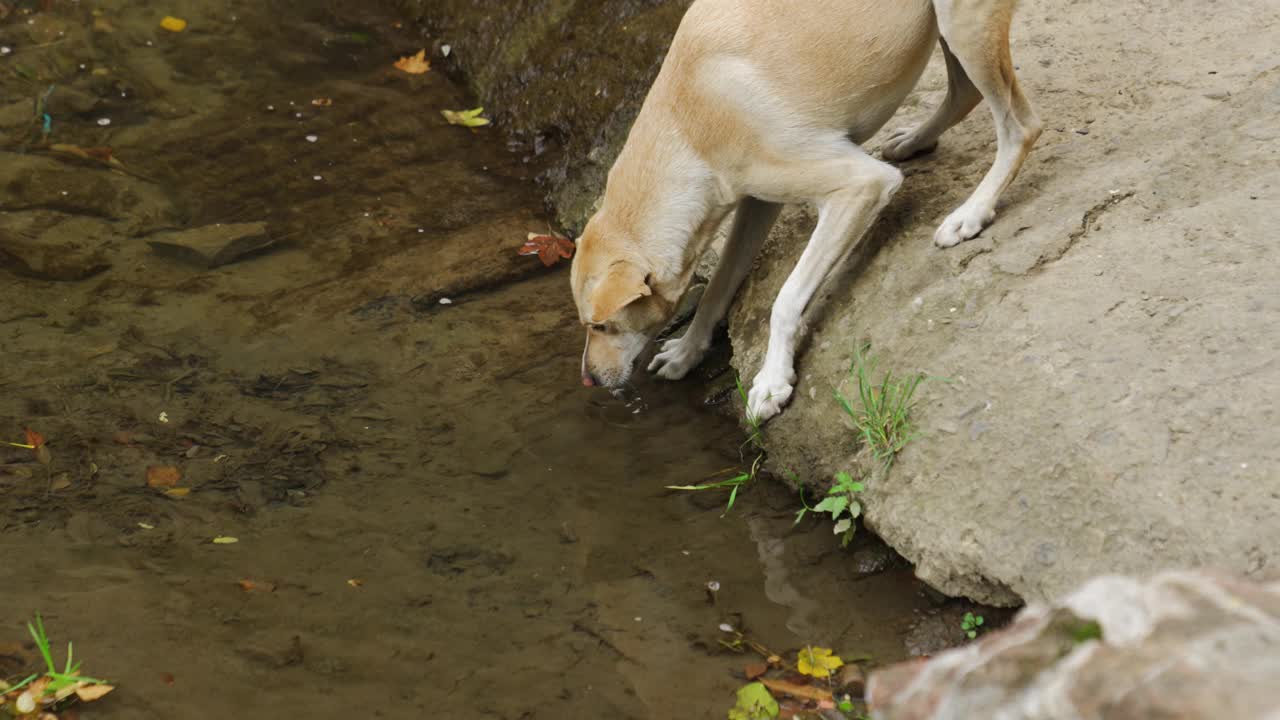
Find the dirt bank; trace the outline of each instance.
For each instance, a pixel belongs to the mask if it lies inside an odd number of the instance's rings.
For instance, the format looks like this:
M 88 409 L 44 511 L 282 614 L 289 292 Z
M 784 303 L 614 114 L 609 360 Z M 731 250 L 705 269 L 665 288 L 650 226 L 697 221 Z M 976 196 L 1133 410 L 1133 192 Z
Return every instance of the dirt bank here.
M 1280 529 L 1280 456 L 1273 440 L 1280 376 L 1272 342 L 1280 330 L 1280 258 L 1270 236 L 1280 220 L 1276 147 L 1280 78 L 1273 51 L 1280 41 L 1276 7 L 1265 0 L 1221 6 L 1160 2 L 1123 6 L 1089 0 L 1066 6 L 1046 0 L 1025 0 L 1014 28 L 1014 53 L 1024 85 L 1048 129 L 990 229 L 974 241 L 944 252 L 928 243 L 933 229 L 974 187 L 994 155 L 994 135 L 984 107 L 943 138 L 938 153 L 903 164 L 908 181 L 846 274 L 827 289 L 808 316 L 814 332 L 799 360 L 796 401 L 765 434 L 773 466 L 816 482 L 856 465 L 856 446 L 831 392 L 843 384 L 854 345 L 869 340 L 886 366 L 950 379 L 926 385 L 917 416 L 922 431 L 887 479 L 872 484 L 867 495 L 867 521 L 941 590 L 999 603 L 1048 598 L 1099 572 L 1210 564 L 1261 576 L 1274 575 Z M 659 61 L 683 3 L 603 2 L 431 3 L 409 0 L 436 41 L 451 44 L 451 61 L 514 134 L 534 146 L 538 137 L 555 139 L 566 155 L 543 179 L 565 225 L 579 228 L 600 188 L 599 181 Z M 813 224 L 806 210 L 788 212 L 730 316 L 736 367 L 750 378 L 762 355 L 769 305 Z M 946 82 L 938 57 L 891 127 L 918 121 L 940 100 Z

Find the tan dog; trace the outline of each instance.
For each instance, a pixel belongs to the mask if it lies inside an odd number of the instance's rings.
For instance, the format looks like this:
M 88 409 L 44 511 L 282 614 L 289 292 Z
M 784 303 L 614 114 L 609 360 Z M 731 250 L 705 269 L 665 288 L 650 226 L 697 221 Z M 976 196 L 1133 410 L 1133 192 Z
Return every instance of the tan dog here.
M 602 207 L 585 227 L 572 268 L 572 289 L 588 338 L 582 361 L 583 384 L 615 387 L 626 382 L 637 356 L 670 319 L 693 274 L 695 264 L 730 211 L 737 210 L 725 251 L 685 335 L 665 343 L 648 368 L 667 379 L 679 379 L 699 363 L 783 203 L 811 203 L 818 209 L 818 225 L 771 309 L 769 349 L 749 392 L 749 412 L 762 422 L 777 414 L 790 398 L 795 381 L 794 354 L 803 311 L 819 286 L 863 236 L 902 182 L 901 171 L 866 154 L 859 146 L 887 122 L 916 83 L 940 37 L 949 76 L 948 94 L 934 116 L 920 126 L 895 132 L 881 150 L 887 160 L 899 160 L 933 148 L 940 134 L 961 120 L 985 97 L 994 116 L 998 142 L 995 162 L 972 196 L 946 218 L 935 234 L 936 245 L 946 248 L 977 235 L 993 218 L 997 199 L 1014 178 L 1040 131 L 1040 122 L 1019 88 L 1009 52 L 1008 33 L 1016 0 L 695 0 L 682 21 L 671 48 L 609 177 Z

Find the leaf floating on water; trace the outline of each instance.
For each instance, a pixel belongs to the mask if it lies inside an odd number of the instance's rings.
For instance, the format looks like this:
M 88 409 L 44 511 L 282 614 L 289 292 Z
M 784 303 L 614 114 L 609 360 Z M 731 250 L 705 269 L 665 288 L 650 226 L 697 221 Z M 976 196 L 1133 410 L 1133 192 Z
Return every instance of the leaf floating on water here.
M 185 487 L 171 487 L 164 490 L 163 494 L 168 497 L 177 499 L 181 499 L 186 497 L 190 494 L 191 488 Z
M 161 20 L 160 25 L 163 29 L 176 33 L 183 32 L 187 27 L 188 23 L 183 19 L 171 16 L 166 16 Z
M 269 582 L 256 581 L 244 579 L 237 582 L 241 589 L 247 592 L 274 592 L 276 588 L 276 584 Z
M 363 579 L 353 578 L 347 580 L 347 584 L 352 587 L 355 588 L 361 587 L 364 583 Z
M 27 445 L 34 450 L 44 445 L 46 441 L 43 435 L 27 427 L 24 431 Z
M 832 650 L 828 648 L 811 647 L 803 649 L 799 652 L 797 665 L 800 673 L 819 678 L 827 678 L 837 669 L 844 665 L 843 659 L 832 654 Z
M 403 57 L 393 64 L 395 68 L 409 74 L 424 74 L 430 70 L 430 63 L 425 58 L 426 50 L 422 49 L 415 55 Z
M 478 107 L 473 109 L 460 111 L 444 110 L 441 111 L 442 116 L 451 124 L 472 128 L 486 126 L 490 124 L 490 120 L 481 116 L 484 111 L 484 107 Z
M 520 256 L 537 255 L 545 266 L 550 267 L 556 264 L 561 259 L 568 259 L 572 257 L 576 248 L 573 242 L 567 238 L 552 234 L 548 235 L 533 233 L 528 233 L 526 243 L 517 251 Z
M 156 488 L 174 488 L 181 478 L 181 472 L 177 467 L 171 466 L 149 466 L 146 471 L 146 482 L 149 487 Z
M 219 536 L 212 539 L 212 543 L 222 545 L 239 543 L 238 538 L 227 536 Z

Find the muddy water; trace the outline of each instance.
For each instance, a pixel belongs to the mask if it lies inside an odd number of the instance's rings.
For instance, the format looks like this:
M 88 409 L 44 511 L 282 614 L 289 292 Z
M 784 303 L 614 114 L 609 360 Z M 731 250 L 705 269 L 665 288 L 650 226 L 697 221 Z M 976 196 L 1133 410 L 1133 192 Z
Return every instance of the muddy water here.
M 0 187 L 0 427 L 6 440 L 21 441 L 25 426 L 45 435 L 53 462 L 41 467 L 25 449 L 0 449 L 0 674 L 16 674 L 35 658 L 21 646 L 24 620 L 41 611 L 56 639 L 73 639 L 87 673 L 119 681 L 121 690 L 81 714 L 107 718 L 280 717 L 723 717 L 746 659 L 721 647 L 725 622 L 781 653 L 811 642 L 886 661 L 905 655 L 904 636 L 933 609 L 907 570 L 874 544 L 842 551 L 822 522 L 791 523 L 799 500 L 780 486 L 758 483 L 723 517 L 723 495 L 667 492 L 739 464 L 740 431 L 689 386 L 641 385 L 644 402 L 629 404 L 583 390 L 576 382 L 577 331 L 564 273 L 513 253 L 527 231 L 548 227 L 529 180 L 537 164 L 491 129 L 473 132 L 444 124 L 436 110 L 474 105 L 437 72 L 413 77 L 388 69 L 392 59 L 422 41 L 375 10 L 316 9 L 316 3 L 104 2 L 17 5 L 0 29 Z M 262 222 L 274 245 L 212 269 L 148 243 L 175 229 Z M 122 168 L 45 149 L 31 103 L 49 88 L 50 142 L 110 149 Z M 176 466 L 187 497 L 168 497 L 145 482 L 149 466 Z M 189 20 L 180 35 L 157 28 L 166 13 Z

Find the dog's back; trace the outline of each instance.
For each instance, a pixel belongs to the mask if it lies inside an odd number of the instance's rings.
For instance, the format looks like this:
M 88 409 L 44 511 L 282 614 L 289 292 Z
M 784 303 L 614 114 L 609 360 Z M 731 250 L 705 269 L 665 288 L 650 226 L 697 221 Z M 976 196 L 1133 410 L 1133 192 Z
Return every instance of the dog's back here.
M 692 65 L 696 72 L 680 71 L 681 79 L 696 78 L 697 87 L 681 89 L 687 100 L 702 103 L 697 112 L 706 110 L 706 103 L 737 101 L 759 102 L 764 98 L 777 105 L 771 112 L 803 119 L 804 124 L 819 123 L 848 132 L 857 141 L 865 140 L 889 119 L 916 82 L 936 45 L 937 27 L 932 0 L 697 0 L 690 8 L 672 45 L 673 64 Z M 760 92 L 742 93 L 741 83 L 762 85 Z

